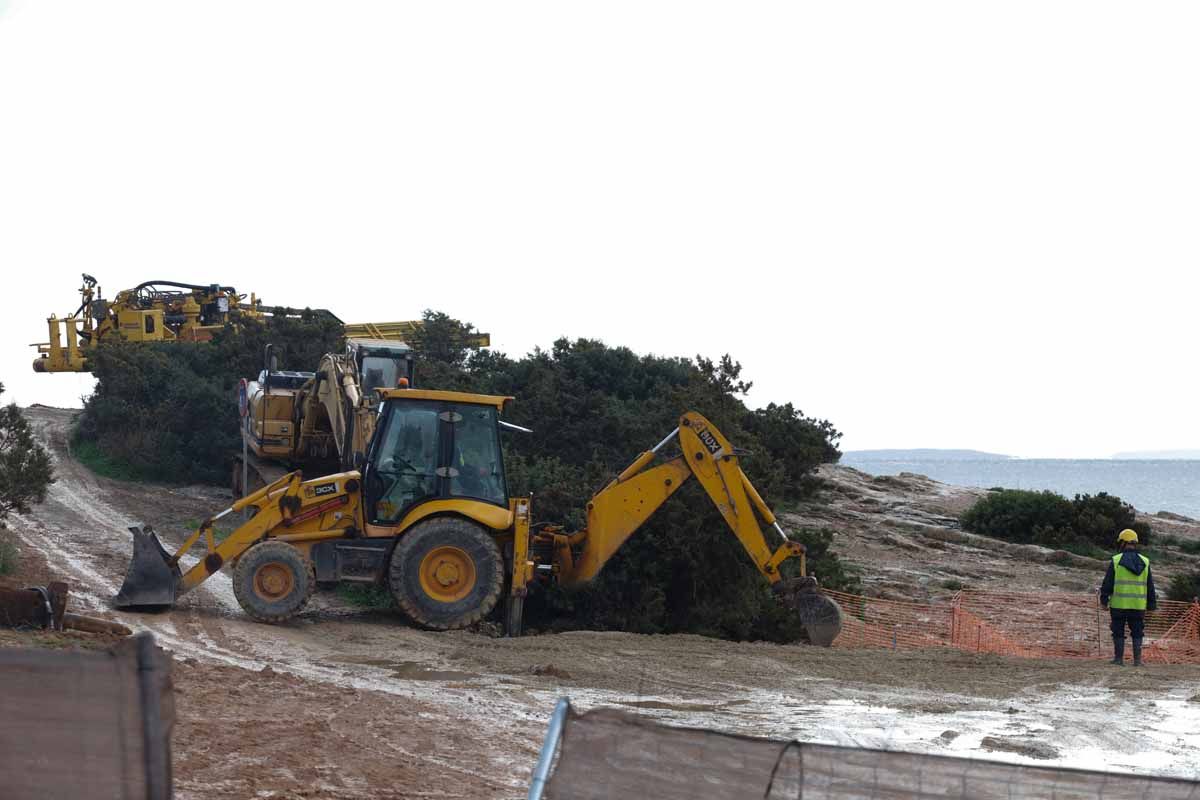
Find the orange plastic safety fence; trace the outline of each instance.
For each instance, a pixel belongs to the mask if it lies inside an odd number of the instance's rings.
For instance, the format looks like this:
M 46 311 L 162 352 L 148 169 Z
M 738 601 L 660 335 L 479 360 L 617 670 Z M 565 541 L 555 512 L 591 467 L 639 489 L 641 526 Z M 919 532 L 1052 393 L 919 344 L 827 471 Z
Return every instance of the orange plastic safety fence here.
M 948 603 L 916 603 L 870 598 L 827 590 L 826 594 L 837 601 L 844 611 L 843 630 L 833 645 L 839 647 L 905 650 L 938 647 L 1032 658 L 1111 658 L 1113 653 L 1109 613 L 1100 607 L 1096 594 L 1045 593 L 1029 594 L 962 590 Z M 1150 663 L 1200 663 L 1200 603 L 1160 601 L 1156 611 L 1146 612 L 1144 660 Z

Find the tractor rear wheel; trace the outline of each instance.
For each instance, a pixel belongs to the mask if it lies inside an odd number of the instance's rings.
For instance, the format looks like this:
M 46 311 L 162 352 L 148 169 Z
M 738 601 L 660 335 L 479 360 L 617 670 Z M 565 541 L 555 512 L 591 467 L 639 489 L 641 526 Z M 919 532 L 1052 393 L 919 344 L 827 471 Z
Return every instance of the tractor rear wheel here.
M 389 588 L 397 604 L 412 621 L 429 629 L 446 630 L 466 627 L 484 618 L 495 606 L 500 596 L 504 578 L 504 563 L 494 537 L 482 527 L 462 517 L 437 517 L 420 523 L 401 535 L 393 553 L 389 569 Z
M 258 621 L 272 623 L 282 622 L 300 612 L 312 595 L 315 585 L 315 576 L 312 563 L 296 548 L 284 542 L 267 541 L 253 546 L 238 559 L 233 576 L 234 593 L 239 603 L 248 615 Z

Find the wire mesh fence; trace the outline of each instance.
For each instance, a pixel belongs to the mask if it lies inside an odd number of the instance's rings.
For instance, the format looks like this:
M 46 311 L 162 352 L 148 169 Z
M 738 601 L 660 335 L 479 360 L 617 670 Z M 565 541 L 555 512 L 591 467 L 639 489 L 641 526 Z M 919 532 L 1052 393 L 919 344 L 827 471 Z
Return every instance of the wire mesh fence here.
M 914 603 L 865 597 L 827 590 L 826 594 L 837 601 L 844 611 L 843 630 L 834 643 L 834 647 L 901 649 L 941 648 L 1033 658 L 1112 658 L 1113 651 L 1108 612 L 1100 607 L 1097 595 L 1077 593 L 1009 593 L 989 591 L 961 591 L 948 603 Z M 1149 663 L 1200 663 L 1200 602 L 1159 601 L 1158 610 L 1146 612 L 1144 660 Z

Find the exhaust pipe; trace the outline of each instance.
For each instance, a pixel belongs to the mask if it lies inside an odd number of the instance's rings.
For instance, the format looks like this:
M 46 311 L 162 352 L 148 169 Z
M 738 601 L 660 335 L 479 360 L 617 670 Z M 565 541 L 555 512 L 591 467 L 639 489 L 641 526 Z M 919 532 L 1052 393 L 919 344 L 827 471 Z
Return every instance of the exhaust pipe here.
M 129 528 L 133 535 L 133 554 L 124 582 L 113 603 L 118 608 L 154 610 L 164 610 L 174 605 L 177 587 L 181 574 L 178 564 L 174 562 L 150 527 L 133 526 Z

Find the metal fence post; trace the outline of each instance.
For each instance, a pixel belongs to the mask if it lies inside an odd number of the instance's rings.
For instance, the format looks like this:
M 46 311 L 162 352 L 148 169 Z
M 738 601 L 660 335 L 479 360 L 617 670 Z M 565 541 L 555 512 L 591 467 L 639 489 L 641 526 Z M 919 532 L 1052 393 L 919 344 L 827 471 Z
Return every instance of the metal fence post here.
M 566 717 L 571 707 L 568 698 L 564 697 L 559 699 L 550 720 L 547 732 L 531 782 L 527 800 L 541 800 L 552 763 L 562 732 Z

